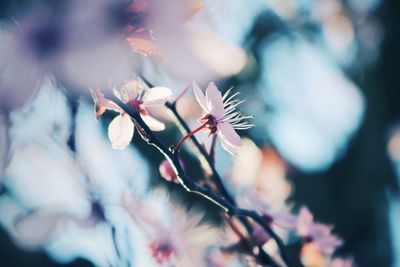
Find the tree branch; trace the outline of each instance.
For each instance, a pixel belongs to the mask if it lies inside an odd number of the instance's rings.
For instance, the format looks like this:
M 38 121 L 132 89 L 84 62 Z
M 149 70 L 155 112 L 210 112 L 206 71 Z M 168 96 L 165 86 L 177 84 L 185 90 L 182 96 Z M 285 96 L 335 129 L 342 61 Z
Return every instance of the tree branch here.
M 154 146 L 169 161 L 175 172 L 179 181 L 183 188 L 189 192 L 197 194 L 208 200 L 221 208 L 229 216 L 235 216 L 245 218 L 251 218 L 256 223 L 260 225 L 276 242 L 282 258 L 287 266 L 295 266 L 290 263 L 287 253 L 285 245 L 278 235 L 273 231 L 265 220 L 255 211 L 242 209 L 237 207 L 232 198 L 229 200 L 212 191 L 197 184 L 191 179 L 187 177 L 180 164 L 178 154 L 171 151 L 169 149 L 151 130 L 142 119 L 138 111 L 131 108 L 111 93 L 109 93 L 105 96 L 122 108 L 133 120 L 136 126 L 140 128 L 140 132 L 144 140 L 150 145 Z M 215 176 L 217 173 L 213 167 Z

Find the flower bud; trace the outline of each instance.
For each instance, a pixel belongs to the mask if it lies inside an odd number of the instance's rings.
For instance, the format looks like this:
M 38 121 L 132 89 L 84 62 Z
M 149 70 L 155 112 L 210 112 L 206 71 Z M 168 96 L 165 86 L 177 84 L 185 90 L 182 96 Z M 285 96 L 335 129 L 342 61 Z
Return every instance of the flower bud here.
M 173 168 L 168 160 L 163 160 L 160 165 L 159 167 L 159 171 L 162 177 L 166 180 L 170 182 L 179 183 L 179 181 L 175 172 Z

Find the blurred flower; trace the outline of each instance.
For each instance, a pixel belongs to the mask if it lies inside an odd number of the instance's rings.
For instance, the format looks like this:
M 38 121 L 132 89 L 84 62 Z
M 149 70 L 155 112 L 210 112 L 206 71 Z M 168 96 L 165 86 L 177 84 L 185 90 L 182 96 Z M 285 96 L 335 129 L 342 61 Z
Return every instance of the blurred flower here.
M 239 258 L 237 254 L 228 253 L 224 253 L 218 248 L 216 249 L 212 249 L 207 255 L 207 267 L 236 267 L 243 266 L 243 265 L 239 260 Z
M 162 266 L 175 266 L 179 267 L 194 266 L 206 266 L 205 261 L 205 249 L 211 245 L 215 245 L 219 238 L 219 234 L 217 230 L 207 225 L 200 223 L 204 215 L 198 213 L 196 214 L 190 211 L 186 211 L 176 204 L 171 203 L 167 195 L 162 191 L 157 191 L 143 199 L 130 200 L 126 199 L 123 205 L 134 221 L 141 225 L 147 236 L 150 253 L 156 263 Z
M 328 267 L 351 267 L 355 265 L 353 265 L 353 261 L 352 259 L 334 258 L 329 262 Z
M 14 240 L 15 240 L 21 245 L 26 248 L 39 248 L 47 244 L 54 236 L 57 230 L 65 223 L 70 220 L 73 220 L 74 218 L 73 214 L 67 213 L 61 211 L 57 211 L 31 210 L 25 214 L 18 216 L 15 220 L 15 231 L 11 233 L 13 233 Z
M 13 24 L 6 25 L 0 35 L 0 98 L 2 109 L 9 109 L 18 108 L 33 96 L 43 77 L 49 76 L 66 85 L 70 88 L 87 90 L 85 88 L 97 85 L 104 86 L 111 79 L 119 84 L 131 75 L 133 68 L 133 64 L 130 50 L 123 37 L 122 30 L 111 26 L 115 23 L 111 15 L 113 9 L 121 4 L 122 0 L 113 2 L 103 0 L 87 0 L 84 5 L 78 1 L 72 0 L 64 5 L 47 5 L 37 4 L 32 9 L 20 16 L 16 17 Z
M 347 259 L 335 257 L 336 258 L 331 258 L 331 255 L 324 254 L 320 249 L 315 243 L 308 243 L 303 245 L 300 255 L 301 261 L 305 267 L 350 267 L 354 266 L 352 259 Z
M 240 71 L 246 63 L 246 54 L 240 47 L 225 40 L 208 27 L 210 19 L 206 9 L 212 3 L 205 4 L 199 0 L 175 0 L 171 1 L 155 0 L 141 0 L 132 4 L 128 10 L 127 40 L 134 51 L 142 53 L 161 62 L 160 66 L 176 78 L 184 80 L 193 79 L 204 81 L 204 80 L 234 74 Z
M 243 206 L 254 209 L 260 213 L 268 223 L 279 227 L 287 230 L 291 230 L 295 229 L 296 225 L 296 218 L 289 210 L 286 206 L 282 205 L 273 205 L 262 200 L 262 199 L 258 198 L 256 194 L 250 194 L 245 197 L 241 197 L 240 201 Z
M 240 137 L 235 130 L 242 130 L 249 129 L 255 125 L 250 124 L 245 120 L 254 116 L 244 116 L 241 112 L 237 110 L 237 106 L 244 102 L 244 100 L 238 100 L 233 98 L 240 93 L 236 93 L 230 96 L 231 89 L 226 92 L 224 96 L 222 95 L 213 82 L 209 83 L 205 95 L 194 81 L 193 85 L 195 96 L 197 101 L 202 108 L 204 115 L 199 120 L 202 124 L 202 125 L 190 133 L 181 140 L 176 147 L 177 150 L 179 147 L 186 139 L 202 129 L 207 129 L 211 135 L 216 133 L 224 149 L 230 153 L 235 154 L 236 149 L 242 145 Z
M 327 260 L 326 256 L 322 253 L 318 246 L 314 243 L 307 243 L 302 246 L 300 253 L 300 257 L 302 264 L 306 267 L 327 267 Z
M 201 0 L 177 1 L 171 1 L 165 4 L 161 1 L 157 0 L 139 0 L 133 2 L 128 8 L 126 12 L 128 22 L 125 29 L 128 35 L 127 40 L 133 50 L 144 54 L 162 59 L 163 56 L 157 44 L 157 40 L 154 36 L 154 29 L 160 27 L 157 23 L 169 23 L 166 25 L 173 25 L 177 27 L 182 27 L 183 23 L 190 19 L 197 11 L 203 7 L 203 3 Z M 176 11 L 174 18 L 169 18 L 169 21 L 165 21 L 165 17 L 155 15 L 160 11 L 158 9 L 162 7 L 162 5 L 171 6 L 177 5 L 178 3 L 180 9 Z
M 23 214 L 21 214 L 14 219 L 15 230 L 11 231 L 15 240 L 25 248 L 34 249 L 46 246 L 54 239 L 55 239 L 58 232 L 69 223 L 73 222 L 77 227 L 82 229 L 91 228 L 101 222 L 105 222 L 103 207 L 97 202 L 97 201 L 91 200 L 91 209 L 89 213 L 82 217 L 67 210 L 63 210 L 62 207 L 42 207 L 39 209 L 33 209 L 29 210 Z
M 27 101 L 32 99 L 40 83 L 40 79 L 42 78 L 42 71 L 38 69 L 36 62 L 26 55 L 24 49 L 20 47 L 21 43 L 16 33 L 12 33 L 4 31 L 0 28 L 0 112 L 8 112 L 14 109 L 21 108 Z
M 332 227 L 330 226 L 319 223 L 315 223 L 313 220 L 313 216 L 309 210 L 305 207 L 301 207 L 297 220 L 297 225 L 296 229 L 297 233 L 300 237 L 304 238 L 308 241 L 313 243 L 323 252 L 328 254 L 332 254 L 336 249 L 338 247 L 342 245 L 343 241 L 331 233 Z

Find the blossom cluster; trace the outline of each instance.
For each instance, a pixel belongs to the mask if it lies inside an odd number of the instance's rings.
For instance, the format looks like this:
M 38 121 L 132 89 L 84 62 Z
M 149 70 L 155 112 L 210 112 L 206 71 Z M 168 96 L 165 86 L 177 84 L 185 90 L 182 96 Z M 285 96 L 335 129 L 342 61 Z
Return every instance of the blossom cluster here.
M 342 258 L 336 250 L 346 243 L 335 234 L 335 226 L 319 222 L 305 205 L 291 202 L 292 185 L 287 178 L 287 166 L 274 147 L 250 140 L 255 119 L 236 88 L 223 89 L 221 80 L 238 74 L 252 60 L 238 44 L 221 37 L 213 27 L 206 27 L 213 9 L 206 9 L 207 3 L 199 0 L 140 0 L 124 1 L 91 0 L 84 4 L 78 0 L 73 0 L 56 12 L 49 7 L 41 6 L 0 29 L 0 144 L 8 144 L 0 147 L 0 208 L 8 211 L 0 220 L 16 243 L 25 249 L 42 249 L 62 262 L 81 255 L 98 266 L 202 266 L 217 267 L 256 266 L 353 267 L 352 258 Z M 158 188 L 154 189 L 148 180 L 151 175 L 157 178 Z M 176 96 L 182 83 L 189 85 Z M 101 134 L 106 124 L 108 140 Z M 155 87 L 149 80 L 156 80 L 160 85 Z M 18 189 L 25 184 L 30 190 Z M 87 107 L 94 102 L 94 111 Z M 48 108 L 50 102 L 55 108 Z
M 299 253 L 302 260 L 309 266 L 337 266 L 340 259 L 332 259 L 332 263 L 329 263 L 335 250 L 343 244 L 342 240 L 331 233 L 333 227 L 314 221 L 313 216 L 306 207 L 302 207 L 297 215 L 292 214 L 284 203 L 287 196 L 280 197 L 279 201 L 265 200 L 257 189 L 257 184 L 251 184 L 235 196 L 244 207 L 255 209 L 272 229 L 282 231 L 284 236 L 289 237 L 290 234 L 295 234 L 302 248 Z M 205 131 L 209 137 L 216 135 L 222 146 L 228 153 L 235 155 L 242 150 L 242 140 L 235 130 L 244 130 L 256 126 L 246 121 L 254 116 L 244 116 L 237 107 L 245 101 L 234 98 L 240 93 L 230 94 L 232 87 L 223 96 L 214 83 L 209 83 L 204 94 L 197 83 L 193 82 L 192 87 L 197 102 L 203 112 L 198 121 L 201 125 L 194 130 L 186 134 L 172 149 L 174 153 L 179 153 L 179 148 L 182 143 L 200 131 Z M 151 131 L 160 131 L 165 129 L 164 123 L 152 118 L 147 108 L 153 106 L 162 106 L 173 99 L 172 89 L 164 87 L 157 87 L 147 88 L 144 82 L 138 78 L 128 81 L 118 90 L 113 90 L 113 95 L 132 111 L 136 111 Z M 135 120 L 127 114 L 125 110 L 103 95 L 99 89 L 91 92 L 95 103 L 96 119 L 107 110 L 115 111 L 120 114 L 113 119 L 108 127 L 108 136 L 113 148 L 118 149 L 124 149 L 131 142 L 135 125 Z M 186 234 L 191 235 L 183 230 L 167 237 L 162 241 L 150 244 L 150 249 L 157 262 L 163 264 L 172 258 L 176 261 L 185 260 L 179 258 L 189 256 L 180 252 L 182 244 L 180 238 L 184 239 Z M 253 225 L 248 237 L 240 231 L 235 233 L 239 236 L 238 244 L 250 239 L 253 245 L 269 252 L 267 243 L 274 243 L 273 237 L 258 225 Z M 160 175 L 169 182 L 180 183 L 176 169 L 167 159 L 160 164 Z M 143 214 L 131 212 L 133 218 L 145 225 L 150 226 L 154 223 L 148 214 Z M 217 254 L 209 254 L 208 259 L 210 266 L 220 266 L 222 260 L 220 254 L 218 259 L 213 258 Z M 126 207 L 133 206 L 137 211 L 152 209 L 125 204 Z M 232 244 L 220 241 L 221 248 L 232 246 Z M 346 260 L 338 266 L 351 265 L 351 261 Z M 272 251 L 272 255 L 279 257 L 276 251 Z M 217 245 L 209 243 L 209 247 Z M 237 252 L 244 248 L 236 248 Z M 191 247 L 189 240 L 186 244 Z M 157 229 L 163 229 L 159 225 Z M 233 234 L 228 232 L 228 236 Z M 308 261 L 313 261 L 309 265 Z M 184 164 L 181 160 L 180 165 Z

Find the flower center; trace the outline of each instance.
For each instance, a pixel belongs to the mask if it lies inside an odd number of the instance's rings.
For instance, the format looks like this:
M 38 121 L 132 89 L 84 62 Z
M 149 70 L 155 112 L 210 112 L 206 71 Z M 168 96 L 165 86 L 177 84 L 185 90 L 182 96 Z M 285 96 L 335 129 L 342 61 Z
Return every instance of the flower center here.
M 207 114 L 200 118 L 199 121 L 200 123 L 204 124 L 206 128 L 210 130 L 210 135 L 216 133 L 217 129 L 218 120 L 213 116 L 211 114 Z
M 160 264 L 166 263 L 170 261 L 170 257 L 174 254 L 174 248 L 170 242 L 166 241 L 154 241 L 156 242 L 152 242 L 149 246 L 151 251 L 152 256 L 156 259 L 156 261 Z
M 143 101 L 138 99 L 134 99 L 136 100 L 130 100 L 128 103 L 128 104 L 132 109 L 136 109 L 137 110 L 143 115 L 148 115 L 148 111 L 147 110 L 143 105 Z

